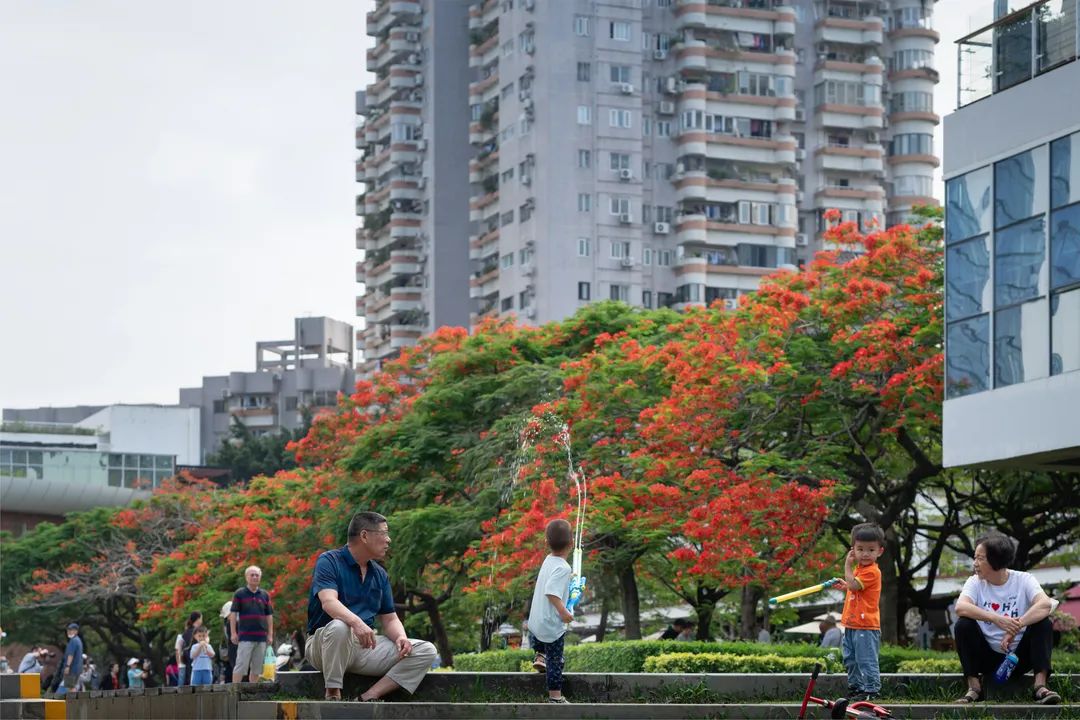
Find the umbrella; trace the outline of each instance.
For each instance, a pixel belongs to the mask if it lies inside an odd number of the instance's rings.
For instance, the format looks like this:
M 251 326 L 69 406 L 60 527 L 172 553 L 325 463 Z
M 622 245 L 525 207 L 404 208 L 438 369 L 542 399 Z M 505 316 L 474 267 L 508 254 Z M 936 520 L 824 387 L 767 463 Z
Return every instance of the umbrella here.
M 820 634 L 819 624 L 821 619 L 824 619 L 824 617 L 819 618 L 819 619 L 789 628 L 783 630 L 782 632 L 788 633 L 805 634 L 811 634 L 816 635 Z M 843 631 L 843 624 L 837 623 L 838 627 Z

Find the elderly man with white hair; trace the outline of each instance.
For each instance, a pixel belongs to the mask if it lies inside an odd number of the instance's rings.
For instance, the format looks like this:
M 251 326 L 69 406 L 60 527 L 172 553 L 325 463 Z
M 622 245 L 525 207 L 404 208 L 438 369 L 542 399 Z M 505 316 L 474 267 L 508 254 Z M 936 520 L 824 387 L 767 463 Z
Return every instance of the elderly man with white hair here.
M 233 666 L 233 683 L 243 682 L 246 674 L 250 682 L 258 682 L 267 645 L 273 643 L 273 611 L 268 593 L 260 588 L 262 573 L 260 568 L 254 565 L 247 568 L 245 572 L 246 585 L 235 592 L 230 611 L 231 641 L 238 646 Z

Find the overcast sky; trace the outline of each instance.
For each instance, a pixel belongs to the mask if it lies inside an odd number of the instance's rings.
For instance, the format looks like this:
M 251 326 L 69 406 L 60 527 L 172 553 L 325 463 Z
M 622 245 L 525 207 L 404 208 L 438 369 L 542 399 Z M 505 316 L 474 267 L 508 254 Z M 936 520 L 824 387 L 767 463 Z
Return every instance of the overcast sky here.
M 0 126 L 0 407 L 177 401 L 177 388 L 198 385 L 202 376 L 253 369 L 255 341 L 291 338 L 293 317 L 311 314 L 355 322 L 355 196 L 353 92 L 366 84 L 364 19 L 374 0 L 319 0 L 316 4 L 275 0 L 3 0 L 0 4 L 0 75 L 5 99 Z M 955 39 L 968 30 L 973 0 L 944 0 L 938 3 L 939 61 L 938 113 L 951 112 L 955 101 Z

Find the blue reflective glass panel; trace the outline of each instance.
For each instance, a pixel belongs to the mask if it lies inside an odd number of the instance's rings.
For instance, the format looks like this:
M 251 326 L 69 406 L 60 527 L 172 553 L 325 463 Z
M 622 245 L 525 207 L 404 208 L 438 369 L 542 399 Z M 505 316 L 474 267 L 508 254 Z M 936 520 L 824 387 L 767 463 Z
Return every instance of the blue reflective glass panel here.
M 1080 200 L 1080 133 L 1074 133 L 1051 143 L 1051 199 L 1052 207 L 1060 207 Z
M 1051 288 L 1064 287 L 1080 281 L 1080 203 L 1052 212 L 1050 232 L 1051 254 Z
M 988 166 L 950 180 L 946 185 L 946 219 L 945 223 L 946 241 L 950 243 L 989 232 L 991 228 L 991 190 L 992 168 Z
M 990 252 L 988 235 L 949 246 L 947 250 L 946 271 L 946 319 L 950 321 L 981 313 L 990 309 L 991 298 L 990 275 Z
M 1051 359 L 1051 375 L 1080 370 L 1080 289 L 1051 296 L 1051 336 L 1052 340 Z
M 1044 377 L 1048 374 L 1049 330 L 1047 320 L 1047 301 L 1042 299 L 999 311 L 995 315 L 994 334 L 995 388 Z
M 995 166 L 995 225 L 999 228 L 1042 213 L 1046 210 L 1047 200 L 1047 146 L 1043 145 L 999 162 Z
M 994 281 L 995 289 L 995 303 L 998 308 L 1046 294 L 1046 253 L 1045 220 L 1041 217 L 998 231 L 995 235 Z
M 946 393 L 949 398 L 962 396 L 986 390 L 989 385 L 989 315 L 984 315 L 973 318 L 948 324 L 947 334 L 946 359 Z

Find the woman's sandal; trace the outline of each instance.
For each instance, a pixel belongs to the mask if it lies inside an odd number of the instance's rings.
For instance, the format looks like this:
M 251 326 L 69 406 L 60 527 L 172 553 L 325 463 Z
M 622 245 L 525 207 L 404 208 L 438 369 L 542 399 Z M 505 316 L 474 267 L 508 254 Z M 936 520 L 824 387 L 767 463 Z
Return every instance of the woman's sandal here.
M 1051 690 L 1046 685 L 1039 685 L 1034 688 L 1034 699 L 1037 704 L 1050 705 L 1056 705 L 1061 702 L 1061 698 L 1059 694 Z
M 963 697 L 955 701 L 957 704 L 971 704 L 979 702 L 983 699 L 982 692 L 971 688 L 969 688 Z

